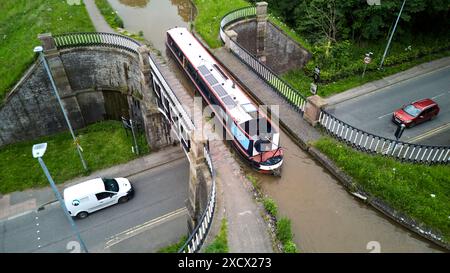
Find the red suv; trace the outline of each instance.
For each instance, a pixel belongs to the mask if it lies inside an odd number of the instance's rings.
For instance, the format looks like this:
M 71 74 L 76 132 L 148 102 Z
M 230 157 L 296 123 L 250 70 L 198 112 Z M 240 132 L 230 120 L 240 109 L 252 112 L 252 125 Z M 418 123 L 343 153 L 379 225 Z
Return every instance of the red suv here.
M 395 123 L 400 124 L 402 123 L 406 125 L 406 127 L 411 127 L 423 122 L 430 120 L 436 116 L 439 112 L 439 108 L 436 102 L 432 100 L 427 98 L 428 99 L 423 99 L 404 106 L 393 113 L 392 121 Z

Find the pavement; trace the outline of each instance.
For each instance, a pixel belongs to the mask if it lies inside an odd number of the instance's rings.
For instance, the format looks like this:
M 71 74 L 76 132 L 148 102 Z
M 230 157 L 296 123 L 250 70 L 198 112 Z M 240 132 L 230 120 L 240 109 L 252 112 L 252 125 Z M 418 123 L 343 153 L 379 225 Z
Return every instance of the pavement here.
M 115 32 L 104 19 L 96 5 L 94 0 L 84 0 L 84 4 L 90 17 L 93 24 L 97 32 L 102 32 L 115 33 Z
M 437 117 L 434 119 L 405 130 L 401 138 L 402 141 L 421 144 L 444 145 L 448 145 L 450 137 L 449 131 L 450 127 L 450 58 L 445 58 L 425 65 L 421 65 L 409 70 L 389 77 L 389 81 L 383 80 L 384 86 L 378 81 L 378 88 L 372 90 L 373 84 L 366 88 L 356 88 L 343 93 L 338 100 L 334 96 L 328 100 L 336 103 L 326 107 L 326 110 L 341 120 L 355 127 L 374 134 L 389 138 L 394 138 L 394 133 L 398 126 L 391 121 L 392 113 L 403 105 L 424 98 L 430 98 L 437 102 L 440 107 L 440 111 Z M 358 95 L 349 99 L 350 94 L 353 96 Z
M 146 158 L 154 162 L 159 159 L 157 164 L 146 165 L 149 160 L 142 160 L 122 165 L 118 168 L 111 168 L 102 172 L 116 172 L 128 168 L 137 170 L 137 163 L 142 167 L 136 172 L 126 175 L 135 188 L 135 196 L 127 203 L 109 207 L 91 214 L 86 219 L 74 220 L 90 252 L 154 252 L 160 248 L 176 242 L 183 236 L 187 234 L 187 211 L 185 207 L 185 200 L 187 199 L 189 164 L 181 148 L 171 148 L 171 152 L 162 151 Z M 77 240 L 58 202 L 53 202 L 31 212 L 0 221 L 0 252 L 49 252 L 53 253 L 68 252 L 70 244 L 76 244 Z

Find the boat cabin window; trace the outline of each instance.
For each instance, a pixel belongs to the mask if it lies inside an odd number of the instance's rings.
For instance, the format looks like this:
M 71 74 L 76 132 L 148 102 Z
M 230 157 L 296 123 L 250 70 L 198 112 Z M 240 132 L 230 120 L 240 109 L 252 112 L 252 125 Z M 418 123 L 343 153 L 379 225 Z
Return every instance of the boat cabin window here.
M 256 118 L 252 119 L 240 124 L 240 127 L 244 129 L 247 134 L 251 136 L 259 136 L 263 135 L 267 136 L 272 134 L 272 129 L 271 124 L 266 118 L 260 117 L 261 118 Z
M 265 140 L 259 139 L 261 140 L 257 140 L 254 145 L 255 149 L 259 152 L 264 152 L 273 150 L 272 149 L 272 142 L 268 141 L 270 140 Z

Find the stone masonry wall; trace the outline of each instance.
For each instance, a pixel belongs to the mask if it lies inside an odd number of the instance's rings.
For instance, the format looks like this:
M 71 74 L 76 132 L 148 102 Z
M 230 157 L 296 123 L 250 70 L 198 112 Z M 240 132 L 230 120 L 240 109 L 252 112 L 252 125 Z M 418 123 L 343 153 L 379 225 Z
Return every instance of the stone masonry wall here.
M 281 74 L 295 68 L 302 68 L 308 61 L 311 57 L 310 53 L 300 45 L 285 35 L 282 31 L 268 21 L 267 25 L 266 48 L 266 65 L 270 68 L 277 74 Z M 238 34 L 237 41 L 240 45 L 249 51 L 254 55 L 256 55 L 256 38 L 257 24 L 255 20 L 251 20 L 236 24 L 231 27 Z
M 140 73 L 138 59 L 130 53 L 119 49 L 79 48 L 80 49 L 62 50 L 60 55 L 73 93 L 60 97 L 65 103 L 78 102 L 83 122 L 70 120 L 74 129 L 80 128 L 88 124 L 105 119 L 105 103 L 103 92 L 121 92 L 125 95 L 135 95 L 139 98 L 140 82 Z M 42 64 L 38 61 L 26 74 L 6 99 L 0 107 L 0 146 L 25 140 L 30 140 L 42 136 L 67 130 L 67 126 L 47 75 Z M 131 109 L 137 107 L 130 105 Z

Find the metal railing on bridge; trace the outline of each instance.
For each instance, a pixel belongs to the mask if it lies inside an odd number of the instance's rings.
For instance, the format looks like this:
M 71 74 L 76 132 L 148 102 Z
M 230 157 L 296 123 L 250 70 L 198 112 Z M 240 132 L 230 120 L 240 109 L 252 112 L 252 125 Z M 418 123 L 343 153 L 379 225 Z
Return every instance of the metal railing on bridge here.
M 209 149 L 209 145 L 204 145 L 204 155 L 206 163 L 210 172 L 212 176 L 212 182 L 210 194 L 208 200 L 207 206 L 201 217 L 199 222 L 183 246 L 179 249 L 178 253 L 191 253 L 198 252 L 202 246 L 210 229 L 215 210 L 216 204 L 216 186 L 215 181 L 216 175 L 213 164 Z
M 53 36 L 57 49 L 80 47 L 94 46 L 117 48 L 123 49 L 134 53 L 138 53 L 137 50 L 141 45 L 140 43 L 128 37 L 121 35 L 113 33 L 95 32 L 81 32 L 77 33 L 66 33 Z

